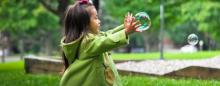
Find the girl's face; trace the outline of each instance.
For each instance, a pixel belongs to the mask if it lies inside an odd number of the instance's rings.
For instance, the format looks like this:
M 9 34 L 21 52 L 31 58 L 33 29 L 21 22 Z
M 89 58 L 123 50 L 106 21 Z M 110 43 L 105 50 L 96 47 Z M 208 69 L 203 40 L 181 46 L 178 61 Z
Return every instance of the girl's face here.
M 92 6 L 90 11 L 91 15 L 90 13 L 91 16 L 90 19 L 90 23 L 89 27 L 91 28 L 89 28 L 91 32 L 92 30 L 92 33 L 96 33 L 96 35 L 99 31 L 100 24 L 100 20 L 99 20 L 97 12 L 94 6 Z

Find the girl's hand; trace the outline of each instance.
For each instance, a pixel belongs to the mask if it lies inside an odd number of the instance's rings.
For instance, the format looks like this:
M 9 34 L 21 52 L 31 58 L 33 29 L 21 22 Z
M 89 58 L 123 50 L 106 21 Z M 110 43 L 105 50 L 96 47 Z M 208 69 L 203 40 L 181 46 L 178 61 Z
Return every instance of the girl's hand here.
M 138 20 L 137 22 L 134 17 L 133 18 L 132 14 L 128 13 L 127 17 L 126 15 L 124 21 L 125 33 L 128 35 L 136 31 L 136 32 L 140 32 L 136 30 L 136 29 L 142 25 L 140 25 Z

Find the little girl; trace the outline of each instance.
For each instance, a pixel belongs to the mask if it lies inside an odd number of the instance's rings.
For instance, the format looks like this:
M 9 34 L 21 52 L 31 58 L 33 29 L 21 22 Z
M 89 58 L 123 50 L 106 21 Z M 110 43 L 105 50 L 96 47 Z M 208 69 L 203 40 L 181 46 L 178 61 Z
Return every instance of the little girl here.
M 121 86 L 121 84 L 118 73 L 116 69 L 112 59 L 109 55 L 108 51 L 121 46 L 128 44 L 128 35 L 134 32 L 140 25 L 134 18 L 131 13 L 125 17 L 124 24 L 106 32 L 100 32 L 99 29 L 100 25 L 100 21 L 98 17 L 97 12 L 94 6 L 90 1 L 86 0 L 79 0 L 73 5 L 69 6 L 66 12 L 64 24 L 65 24 L 64 36 L 61 40 L 61 45 L 63 53 L 63 58 L 65 67 L 65 71 L 62 77 L 60 82 L 60 86 Z

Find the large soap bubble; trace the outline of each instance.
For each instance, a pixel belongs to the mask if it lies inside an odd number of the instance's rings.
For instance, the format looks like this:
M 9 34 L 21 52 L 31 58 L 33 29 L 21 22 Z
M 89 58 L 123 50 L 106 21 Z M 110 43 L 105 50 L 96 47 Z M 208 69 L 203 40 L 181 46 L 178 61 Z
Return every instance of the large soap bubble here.
M 137 30 L 138 31 L 140 31 L 141 32 L 149 29 L 151 25 L 151 21 L 149 15 L 145 12 L 140 12 L 135 15 L 135 19 L 139 21 L 141 25 Z

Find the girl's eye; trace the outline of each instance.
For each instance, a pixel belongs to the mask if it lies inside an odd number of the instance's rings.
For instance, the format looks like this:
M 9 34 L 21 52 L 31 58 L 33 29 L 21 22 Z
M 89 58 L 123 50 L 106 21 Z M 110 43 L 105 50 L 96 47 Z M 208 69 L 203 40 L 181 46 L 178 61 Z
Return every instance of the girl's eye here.
M 98 18 L 97 14 L 95 18 L 98 19 Z

